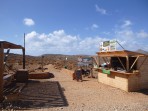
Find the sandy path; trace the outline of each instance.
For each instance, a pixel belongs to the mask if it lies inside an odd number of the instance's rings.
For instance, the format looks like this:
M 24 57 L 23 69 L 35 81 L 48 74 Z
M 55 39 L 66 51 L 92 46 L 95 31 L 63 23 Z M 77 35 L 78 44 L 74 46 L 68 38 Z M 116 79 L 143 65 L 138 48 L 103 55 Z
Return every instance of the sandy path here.
M 79 82 L 72 80 L 72 76 L 71 75 L 60 72 L 60 70 L 54 69 L 53 65 L 48 65 L 45 67 L 47 67 L 49 72 L 54 74 L 55 78 L 36 80 L 29 80 L 29 82 L 27 86 L 22 91 L 20 95 L 19 101 L 15 104 L 13 105 L 13 109 L 21 109 L 21 111 L 25 110 L 36 111 L 89 111 L 148 111 L 148 92 L 143 93 L 139 92 L 131 92 L 129 93 L 116 88 L 111 87 L 97 82 L 97 79 L 87 78 L 83 78 L 84 82 Z
M 148 111 L 148 95 L 142 93 L 134 92 L 128 93 L 119 89 L 108 86 L 97 82 L 97 79 L 86 78 L 85 77 L 83 82 L 79 82 L 73 81 L 71 75 L 69 75 L 62 73 L 59 71 L 54 69 L 52 65 L 48 65 L 49 71 L 53 73 L 55 76 L 55 78 L 49 80 L 52 81 L 59 81 L 60 84 L 63 90 L 65 96 L 68 103 L 68 106 L 52 108 L 49 109 L 52 110 L 63 110 L 70 111 L 68 110 L 75 111 Z

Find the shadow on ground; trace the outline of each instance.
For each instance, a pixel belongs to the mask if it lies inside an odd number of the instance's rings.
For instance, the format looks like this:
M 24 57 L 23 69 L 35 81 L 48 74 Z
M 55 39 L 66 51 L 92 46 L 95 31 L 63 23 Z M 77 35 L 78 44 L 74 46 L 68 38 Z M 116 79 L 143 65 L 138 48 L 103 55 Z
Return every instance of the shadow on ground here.
M 68 106 L 68 103 L 65 97 L 62 89 L 59 83 L 60 82 L 54 81 L 49 81 L 43 82 L 30 80 L 28 83 L 28 84 L 22 91 L 19 97 L 19 100 L 16 102 L 11 105 L 13 105 L 13 109 L 18 110 L 19 108 L 19 110 L 23 109 L 21 110 L 28 109 L 38 109 L 43 108 L 41 109 L 45 108 L 58 107 Z
M 148 95 L 148 89 L 143 89 L 139 91 L 138 92 L 138 93 L 142 93 L 143 94 Z

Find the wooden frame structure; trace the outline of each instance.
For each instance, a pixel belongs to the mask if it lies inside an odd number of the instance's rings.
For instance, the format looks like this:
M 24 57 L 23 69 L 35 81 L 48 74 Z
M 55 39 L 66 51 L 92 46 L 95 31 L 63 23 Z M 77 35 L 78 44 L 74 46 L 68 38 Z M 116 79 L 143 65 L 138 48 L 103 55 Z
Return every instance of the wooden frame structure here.
M 14 49 L 22 49 L 23 55 L 23 69 L 25 69 L 25 48 L 20 45 L 15 44 L 5 41 L 0 41 L 0 103 L 3 99 L 3 79 L 4 65 L 4 49 L 9 49 L 7 48 Z
M 106 63 L 106 59 L 104 58 L 109 57 L 117 57 L 122 66 L 126 71 L 126 72 L 130 72 L 133 67 L 138 59 L 140 57 L 144 56 L 145 58 L 143 62 L 144 62 L 148 55 L 146 55 L 141 53 L 125 50 L 121 51 L 115 51 L 101 52 L 97 52 L 98 56 L 103 58 Z M 129 67 L 129 57 L 136 57 L 136 58 L 131 67 Z M 126 57 L 126 68 L 120 59 L 119 57 Z M 143 63 L 142 63 L 138 69 L 140 69 L 140 67 L 141 67 Z
M 147 85 L 148 81 L 147 77 L 148 77 L 147 73 L 148 69 L 147 70 L 148 61 L 147 59 L 148 55 L 136 52 L 125 50 L 121 51 L 115 51 L 101 52 L 97 52 L 99 59 L 100 60 L 104 60 L 106 64 L 106 66 L 102 65 L 104 64 L 99 64 L 100 68 L 99 66 L 98 73 L 98 82 L 100 82 L 111 86 L 114 87 L 121 89 L 128 92 L 135 91 L 145 88 L 148 88 Z M 114 59 L 112 58 L 116 58 L 116 61 L 119 63 L 114 66 L 112 62 L 113 62 Z M 119 69 L 117 69 L 118 66 L 116 65 L 119 65 Z M 133 57 L 135 59 L 130 59 Z M 135 65 L 136 63 L 136 68 L 134 67 Z M 122 67 L 121 69 L 120 71 L 120 67 Z M 107 63 L 110 62 L 110 64 Z M 100 63 L 100 61 L 98 62 Z M 123 67 L 123 71 L 122 69 Z

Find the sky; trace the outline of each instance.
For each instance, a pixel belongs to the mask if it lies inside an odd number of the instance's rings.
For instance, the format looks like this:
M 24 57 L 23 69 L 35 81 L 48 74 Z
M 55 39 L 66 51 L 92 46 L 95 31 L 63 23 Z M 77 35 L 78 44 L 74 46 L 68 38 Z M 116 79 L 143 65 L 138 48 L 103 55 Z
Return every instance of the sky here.
M 99 50 L 100 42 L 105 41 L 112 40 L 116 40 L 125 48 L 123 49 L 134 51 L 140 49 L 148 51 L 148 0 L 0 0 L 0 41 L 6 41 L 14 43 L 23 46 L 23 37 L 25 32 L 26 54 L 28 55 L 32 55 L 36 56 L 44 54 L 66 54 L 71 55 L 80 54 L 95 55 Z M 17 53 L 21 53 L 21 50 L 13 50 L 9 52 Z M 122 48 L 117 44 L 117 50 L 122 50 Z

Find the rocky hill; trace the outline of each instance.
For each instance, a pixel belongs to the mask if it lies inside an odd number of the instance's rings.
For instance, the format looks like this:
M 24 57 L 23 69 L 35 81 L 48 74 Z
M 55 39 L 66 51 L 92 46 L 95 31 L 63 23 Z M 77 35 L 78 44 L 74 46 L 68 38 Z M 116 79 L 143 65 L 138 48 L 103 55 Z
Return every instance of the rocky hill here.
M 75 68 L 77 65 L 77 60 L 78 56 L 81 56 L 79 55 L 69 55 L 53 54 L 43 54 L 45 55 L 38 56 L 34 56 L 26 55 L 26 67 L 30 72 L 34 72 L 39 69 L 41 69 L 42 61 L 43 58 L 43 65 L 47 65 L 50 64 L 55 65 L 53 66 L 57 69 L 60 69 L 64 67 L 65 67 L 71 70 L 75 69 Z M 7 61 L 7 65 L 9 66 L 9 70 L 13 70 L 14 71 L 18 69 L 22 68 L 23 60 L 23 59 L 22 55 L 18 54 L 14 54 L 12 53 L 10 54 L 9 55 Z M 89 57 L 86 55 L 80 55 L 83 57 Z

